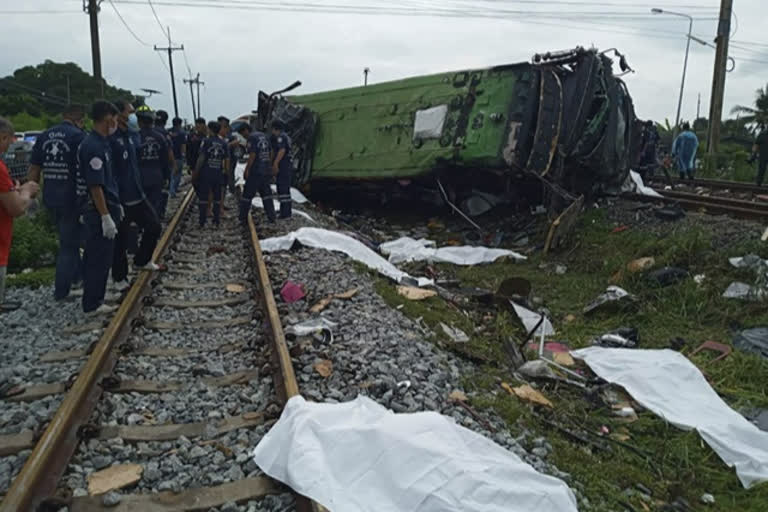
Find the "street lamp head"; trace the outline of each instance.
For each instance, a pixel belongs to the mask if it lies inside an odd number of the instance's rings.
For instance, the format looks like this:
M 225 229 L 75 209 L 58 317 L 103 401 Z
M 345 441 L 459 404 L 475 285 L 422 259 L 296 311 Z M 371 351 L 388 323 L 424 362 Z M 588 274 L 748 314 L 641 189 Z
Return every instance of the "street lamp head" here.
M 651 11 L 654 14 L 661 14 L 664 12 L 663 9 L 659 8 L 652 8 Z

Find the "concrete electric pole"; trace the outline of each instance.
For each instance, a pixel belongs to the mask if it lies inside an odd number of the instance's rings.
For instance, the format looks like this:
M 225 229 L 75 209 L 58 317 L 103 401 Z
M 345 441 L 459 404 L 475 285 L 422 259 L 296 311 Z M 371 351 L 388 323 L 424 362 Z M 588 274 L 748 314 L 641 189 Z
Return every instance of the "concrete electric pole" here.
M 199 72 L 194 79 L 184 79 L 184 83 L 188 83 L 190 87 L 190 92 L 192 101 L 193 113 L 195 119 L 202 116 L 200 108 L 200 85 L 206 83 L 201 81 Z M 193 85 L 197 85 L 197 109 L 195 109 L 195 96 L 193 92 Z
M 102 75 L 100 49 L 98 21 L 98 14 L 102 0 L 83 0 L 83 10 L 89 15 L 90 21 L 90 32 L 91 38 L 92 60 L 93 74 L 99 85 L 101 96 L 104 97 L 104 84 Z
M 364 86 L 367 86 L 368 84 L 368 76 L 371 70 L 369 69 L 371 68 L 366 67 L 364 70 Z
M 173 65 L 172 54 L 173 51 L 180 51 L 184 50 L 184 46 L 174 47 L 172 45 L 170 33 L 170 29 L 169 26 L 167 30 L 168 40 L 168 47 L 162 47 L 154 46 L 155 51 L 168 51 L 169 69 L 171 77 L 172 90 L 174 106 L 174 111 L 175 117 L 179 117 L 178 105 Z
M 708 138 L 708 154 L 712 155 L 716 154 L 719 148 L 721 123 L 724 98 L 725 82 L 728 60 L 728 52 L 733 4 L 733 0 L 721 0 L 721 7 L 716 46 L 716 55 L 710 104 Z

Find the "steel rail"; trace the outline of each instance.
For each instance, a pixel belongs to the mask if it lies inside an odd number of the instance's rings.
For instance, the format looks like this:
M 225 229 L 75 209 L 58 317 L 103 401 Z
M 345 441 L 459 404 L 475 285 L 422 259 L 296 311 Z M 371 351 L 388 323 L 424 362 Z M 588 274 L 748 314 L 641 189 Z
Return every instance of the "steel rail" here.
M 130 322 L 141 307 L 141 298 L 146 294 L 152 279 L 153 271 L 141 271 L 81 370 L 71 389 L 64 398 L 56 413 L 21 470 L 13 482 L 0 506 L 0 512 L 19 512 L 36 510 L 39 505 L 54 495 L 58 484 L 78 443 L 78 430 L 88 421 L 102 392 L 99 382 L 112 371 L 117 358 L 115 347 L 130 332 Z M 190 189 L 160 239 L 153 255 L 153 261 L 158 261 L 169 247 L 171 240 L 192 200 L 194 192 Z
M 751 183 L 726 180 L 699 178 L 692 180 L 676 178 L 671 178 L 673 184 L 683 184 L 693 186 L 697 186 L 713 188 L 718 190 L 727 189 L 738 191 L 743 191 L 764 194 L 768 194 L 768 186 L 761 186 Z M 650 182 L 663 183 L 668 183 L 669 180 L 665 177 L 655 176 L 649 180 Z
M 760 211 L 765 211 L 768 215 L 768 202 L 756 202 L 720 196 L 702 196 L 697 194 L 685 192 L 654 189 L 659 193 L 666 197 L 710 204 L 719 205 L 741 209 Z
M 637 194 L 627 196 L 630 199 L 642 202 L 655 203 L 661 202 L 667 204 L 674 204 L 688 210 L 697 210 L 704 209 L 707 213 L 718 214 L 727 214 L 739 218 L 764 222 L 768 217 L 768 210 L 764 209 L 749 208 L 741 206 L 736 206 L 709 201 L 708 198 L 692 194 L 695 199 L 669 197 L 665 196 L 661 197 L 653 197 Z M 747 203 L 752 206 L 755 203 Z

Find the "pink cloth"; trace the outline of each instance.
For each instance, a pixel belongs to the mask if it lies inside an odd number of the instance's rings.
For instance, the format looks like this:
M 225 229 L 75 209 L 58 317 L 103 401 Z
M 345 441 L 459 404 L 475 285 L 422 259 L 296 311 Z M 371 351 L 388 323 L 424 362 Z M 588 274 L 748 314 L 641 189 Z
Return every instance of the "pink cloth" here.
M 302 286 L 298 284 L 291 281 L 286 281 L 282 288 L 280 292 L 284 302 L 289 303 L 293 303 L 298 301 L 306 297 L 306 294 Z

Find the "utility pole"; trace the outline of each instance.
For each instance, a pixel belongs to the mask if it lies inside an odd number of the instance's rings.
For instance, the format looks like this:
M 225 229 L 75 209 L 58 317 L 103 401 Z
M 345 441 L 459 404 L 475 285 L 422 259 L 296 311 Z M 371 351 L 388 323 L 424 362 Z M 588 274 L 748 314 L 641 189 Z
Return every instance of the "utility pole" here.
M 98 14 L 102 0 L 83 0 L 83 9 L 89 15 L 90 21 L 90 30 L 91 40 L 92 58 L 93 74 L 99 85 L 102 98 L 104 95 L 104 84 L 102 74 L 100 49 L 98 19 Z
M 193 89 L 194 80 L 192 79 L 183 79 L 184 84 L 188 83 L 189 85 L 191 99 L 193 115 L 193 119 L 197 119 L 197 114 L 195 104 L 195 99 Z
M 370 72 L 370 68 L 366 67 L 365 69 L 364 67 L 364 86 L 367 86 L 368 84 L 368 76 Z
M 701 93 L 699 93 L 698 95 L 697 108 L 697 112 L 696 117 L 697 121 L 700 117 L 701 103 Z
M 201 115 L 200 104 L 200 85 L 205 83 L 200 81 L 200 76 L 199 72 L 194 79 L 184 79 L 184 83 L 188 83 L 190 86 L 190 92 L 192 100 L 193 114 L 195 119 Z M 193 93 L 193 85 L 197 84 L 197 110 L 195 110 L 195 97 Z
M 728 52 L 733 4 L 733 0 L 721 0 L 720 17 L 716 42 L 716 55 L 710 104 L 708 139 L 708 154 L 712 155 L 716 154 L 719 148 L 721 123 L 724 97 L 725 82 L 728 60 Z
M 200 103 L 200 85 L 204 85 L 206 83 L 199 80 L 199 73 L 198 73 L 195 80 L 197 87 L 197 111 L 199 116 L 202 116 L 202 113 Z
M 170 76 L 171 76 L 172 91 L 173 95 L 175 117 L 179 117 L 178 105 L 173 66 L 172 53 L 174 51 L 180 51 L 184 50 L 184 46 L 174 47 L 172 45 L 170 33 L 170 27 L 167 28 L 168 42 L 168 47 L 163 48 L 163 47 L 154 46 L 155 51 L 167 51 L 168 55 Z

